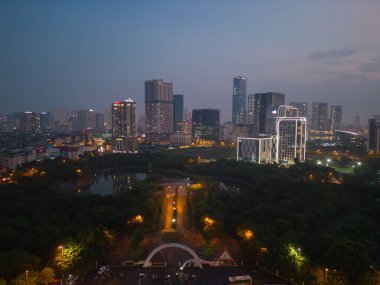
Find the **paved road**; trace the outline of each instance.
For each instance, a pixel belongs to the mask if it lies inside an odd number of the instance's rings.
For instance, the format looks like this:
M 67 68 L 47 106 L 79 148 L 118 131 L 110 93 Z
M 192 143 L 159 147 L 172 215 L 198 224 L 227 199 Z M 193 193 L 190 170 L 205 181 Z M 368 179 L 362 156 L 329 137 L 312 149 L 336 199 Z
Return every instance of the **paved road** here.
M 250 275 L 253 279 L 253 285 L 276 284 L 288 284 L 283 281 L 264 272 L 260 271 L 255 271 L 251 268 L 230 267 L 218 268 L 215 267 L 202 269 L 194 268 L 189 268 L 180 273 L 176 267 L 170 268 L 152 268 L 146 269 L 138 268 L 118 269 L 114 268 L 109 276 L 104 279 L 99 279 L 96 272 L 92 272 L 86 276 L 86 278 L 82 284 L 91 285 L 144 285 L 152 285 L 165 284 L 164 281 L 165 276 L 170 275 L 171 277 L 171 284 L 174 285 L 227 285 L 229 276 L 246 275 Z M 141 273 L 146 274 L 147 278 L 140 278 L 137 276 Z M 160 277 L 156 280 L 152 279 L 152 274 L 156 274 Z M 179 274 L 178 278 L 176 275 L 177 271 Z M 197 277 L 192 278 L 193 274 Z

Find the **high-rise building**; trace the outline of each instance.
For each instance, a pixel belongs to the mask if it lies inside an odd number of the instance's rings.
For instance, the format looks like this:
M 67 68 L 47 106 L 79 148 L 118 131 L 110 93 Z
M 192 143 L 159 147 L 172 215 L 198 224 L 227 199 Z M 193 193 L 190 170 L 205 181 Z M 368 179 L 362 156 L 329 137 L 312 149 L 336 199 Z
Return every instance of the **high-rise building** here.
M 136 102 L 130 99 L 123 101 L 116 101 L 112 103 L 112 135 L 113 153 L 129 153 L 137 151 L 137 145 L 136 122 Z
M 20 121 L 20 126 L 23 133 L 32 134 L 40 134 L 42 129 L 41 128 L 41 115 L 38 113 L 31 112 L 29 111 L 25 111 L 22 115 Z
M 174 132 L 180 132 L 182 127 L 181 126 L 184 120 L 184 96 L 181 94 L 176 94 L 178 95 L 173 95 L 173 126 Z
M 253 94 L 248 94 L 248 100 L 246 116 L 246 124 L 249 125 L 254 125 L 254 105 L 255 99 L 254 101 L 255 95 Z
M 209 140 L 218 141 L 220 138 L 220 111 L 216 109 L 196 109 L 192 111 L 192 126 L 193 138 L 196 140 Z
M 341 130 L 342 124 L 342 106 L 336 106 L 332 105 L 330 111 L 330 131 L 333 135 L 335 131 L 336 130 Z
M 96 126 L 96 121 L 95 114 L 94 110 L 90 109 L 91 110 L 79 110 L 77 113 L 77 126 L 76 130 L 79 131 L 90 130 L 94 130 Z
M 311 127 L 312 131 L 327 131 L 328 129 L 328 104 L 326 103 L 314 102 L 312 106 L 312 116 Z
M 98 113 L 95 115 L 95 119 L 96 123 L 95 126 L 95 130 L 98 132 L 105 132 L 105 125 L 104 114 Z
M 380 153 L 380 118 L 377 117 L 379 116 L 374 116 L 374 118 L 368 120 L 368 131 L 367 148 L 368 152 L 379 153 Z
M 246 103 L 247 101 L 246 93 L 247 83 L 247 79 L 241 76 L 236 76 L 238 77 L 233 78 L 233 86 L 232 107 L 232 122 L 234 125 L 239 124 L 245 124 Z
M 308 115 L 308 103 L 304 102 L 290 102 L 289 105 L 297 108 L 298 109 L 298 113 L 300 117 L 307 117 Z
M 278 116 L 276 120 L 275 153 L 275 159 L 276 163 L 281 164 L 292 164 L 296 162 L 305 162 L 306 146 L 306 129 L 307 121 L 306 117 L 298 117 L 298 110 L 291 106 L 280 106 L 278 110 Z
M 146 125 L 148 140 L 170 140 L 170 135 L 173 131 L 173 83 L 165 82 L 162 80 L 156 80 L 145 81 L 145 107 Z
M 285 99 L 285 94 L 281 93 L 273 92 L 266 93 L 254 93 L 254 130 L 255 134 L 268 134 L 274 132 L 275 118 L 277 115 L 277 110 L 279 106 L 284 105 Z

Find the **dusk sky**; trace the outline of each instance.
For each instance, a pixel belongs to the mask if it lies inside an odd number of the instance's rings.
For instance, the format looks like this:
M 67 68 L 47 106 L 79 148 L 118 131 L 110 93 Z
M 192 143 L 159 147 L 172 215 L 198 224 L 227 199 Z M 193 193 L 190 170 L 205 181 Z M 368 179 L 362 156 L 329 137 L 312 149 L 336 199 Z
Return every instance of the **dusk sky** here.
M 360 115 L 362 124 L 371 116 L 380 112 L 380 1 L 351 0 L 286 1 L 258 1 L 252 0 L 200 1 L 163 0 L 147 1 L 26 1 L 0 0 L 0 113 L 18 111 L 40 111 L 64 109 L 94 109 L 102 112 L 115 100 L 131 98 L 137 101 L 139 115 L 144 115 L 144 80 L 161 79 L 174 83 L 174 94 L 185 94 L 185 107 L 190 110 L 194 108 L 217 108 L 221 110 L 223 121 L 231 121 L 232 89 L 232 78 L 240 74 L 248 79 L 247 93 L 274 91 L 286 93 L 286 101 L 320 101 L 343 106 L 343 122 L 353 123 L 354 115 Z

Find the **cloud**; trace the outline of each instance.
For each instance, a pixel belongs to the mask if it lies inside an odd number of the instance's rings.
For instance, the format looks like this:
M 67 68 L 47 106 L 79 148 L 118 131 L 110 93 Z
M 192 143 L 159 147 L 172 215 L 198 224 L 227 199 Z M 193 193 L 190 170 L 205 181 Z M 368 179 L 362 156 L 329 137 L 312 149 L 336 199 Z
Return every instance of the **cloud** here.
M 334 50 L 324 51 L 312 53 L 309 57 L 311 59 L 316 60 L 320 60 L 329 63 L 340 64 L 343 59 L 351 56 L 357 53 L 357 50 L 353 49 L 341 49 L 339 50 Z
M 370 72 L 380 72 L 380 58 L 377 58 L 371 62 L 362 64 L 358 68 L 359 71 Z

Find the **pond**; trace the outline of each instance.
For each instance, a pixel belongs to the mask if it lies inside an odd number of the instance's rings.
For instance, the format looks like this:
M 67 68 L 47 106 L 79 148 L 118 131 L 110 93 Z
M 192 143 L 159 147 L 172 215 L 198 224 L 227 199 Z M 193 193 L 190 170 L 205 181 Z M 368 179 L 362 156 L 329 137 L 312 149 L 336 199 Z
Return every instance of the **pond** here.
M 136 182 L 146 180 L 147 174 L 142 172 L 138 173 L 129 172 L 117 169 L 118 170 L 113 170 L 105 172 L 97 181 L 88 188 L 88 192 L 92 194 L 98 194 L 104 196 L 109 195 L 113 195 L 127 191 L 133 189 Z

